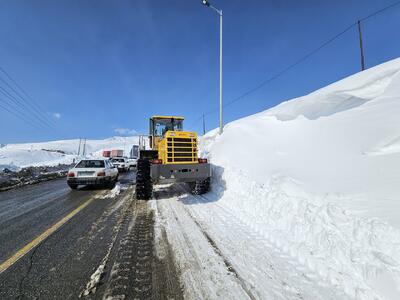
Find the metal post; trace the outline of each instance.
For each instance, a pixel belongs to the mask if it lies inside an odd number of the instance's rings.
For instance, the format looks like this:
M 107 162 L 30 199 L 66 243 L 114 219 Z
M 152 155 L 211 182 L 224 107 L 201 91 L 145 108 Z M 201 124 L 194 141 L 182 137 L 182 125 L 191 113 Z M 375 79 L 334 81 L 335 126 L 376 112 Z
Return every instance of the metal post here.
M 124 149 L 123 153 L 124 157 L 126 155 L 125 151 L 126 153 L 126 137 L 124 137 Z
M 82 152 L 82 156 L 84 156 L 85 158 L 86 152 L 86 140 L 88 139 L 85 138 L 83 139 L 82 140 L 83 148 Z
M 360 49 L 361 63 L 361 70 L 364 71 L 365 69 L 365 60 L 364 55 L 363 42 L 362 38 L 361 23 L 359 20 L 357 23 L 358 24 L 359 40 Z
M 205 123 L 205 117 L 203 113 L 203 134 L 204 136 L 206 132 Z
M 219 11 L 220 19 L 220 125 L 219 134 L 222 134 L 223 132 L 223 67 L 222 69 L 223 63 L 222 47 L 223 27 L 223 15 L 222 10 Z
M 79 140 L 78 153 L 78 157 L 80 155 L 81 141 L 81 137 Z

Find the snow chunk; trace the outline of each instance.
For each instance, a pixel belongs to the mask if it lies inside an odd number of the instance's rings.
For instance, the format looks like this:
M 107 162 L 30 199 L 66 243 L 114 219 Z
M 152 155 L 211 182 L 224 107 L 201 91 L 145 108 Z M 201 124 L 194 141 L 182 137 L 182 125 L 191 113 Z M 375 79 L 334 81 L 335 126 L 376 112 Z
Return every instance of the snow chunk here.
M 97 198 L 99 199 L 114 198 L 120 194 L 121 190 L 121 186 L 119 182 L 117 182 L 114 188 L 108 192 L 104 195 L 98 196 Z

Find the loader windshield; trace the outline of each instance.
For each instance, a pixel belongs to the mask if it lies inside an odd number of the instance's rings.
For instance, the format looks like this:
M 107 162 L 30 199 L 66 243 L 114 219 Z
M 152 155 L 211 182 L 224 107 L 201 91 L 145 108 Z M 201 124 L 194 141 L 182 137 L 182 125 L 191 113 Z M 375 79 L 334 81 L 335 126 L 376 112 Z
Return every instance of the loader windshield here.
M 161 137 L 164 136 L 167 131 L 182 131 L 183 126 L 183 121 L 184 120 L 171 118 L 172 119 L 154 119 L 152 120 L 151 133 L 152 135 Z

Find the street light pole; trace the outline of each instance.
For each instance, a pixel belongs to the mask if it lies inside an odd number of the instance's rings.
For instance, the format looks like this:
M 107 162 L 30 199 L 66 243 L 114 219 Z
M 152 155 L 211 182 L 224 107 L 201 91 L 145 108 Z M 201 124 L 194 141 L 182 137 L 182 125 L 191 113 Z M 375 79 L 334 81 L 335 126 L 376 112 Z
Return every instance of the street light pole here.
M 222 10 L 220 10 L 220 123 L 219 134 L 222 134 L 223 132 L 223 71 L 222 67 L 223 63 L 222 47 L 223 25 L 223 17 Z
M 219 81 L 220 86 L 219 101 L 220 110 L 219 123 L 219 134 L 223 134 L 223 54 L 222 50 L 223 24 L 223 15 L 222 10 L 220 10 L 211 5 L 208 1 L 209 0 L 202 0 L 202 2 L 205 6 L 209 7 L 219 14 L 220 18 L 220 52 L 220 71 Z

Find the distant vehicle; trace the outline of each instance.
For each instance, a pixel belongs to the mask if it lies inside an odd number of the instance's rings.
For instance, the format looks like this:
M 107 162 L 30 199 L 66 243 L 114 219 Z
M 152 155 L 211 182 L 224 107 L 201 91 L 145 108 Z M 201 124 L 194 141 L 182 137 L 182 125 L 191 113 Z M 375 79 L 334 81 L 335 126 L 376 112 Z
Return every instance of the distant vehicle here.
M 115 186 L 115 184 L 118 180 L 118 171 L 116 167 L 107 159 L 85 159 L 77 163 L 73 168 L 69 170 L 67 177 L 67 183 L 71 189 L 76 189 L 80 185 L 105 186 L 111 188 Z
M 133 145 L 130 151 L 130 158 L 134 158 L 137 159 L 139 155 L 139 145 Z
M 133 168 L 135 168 L 137 164 L 137 158 L 129 158 L 128 160 L 127 158 L 128 169 Z
M 130 169 L 129 168 L 128 163 L 126 158 L 122 157 L 113 157 L 111 160 L 111 162 L 114 166 L 118 168 L 118 171 L 123 172 L 124 172 Z
M 123 150 L 113 149 L 115 150 L 111 150 L 110 156 L 113 157 L 122 157 L 124 156 L 124 152 Z

